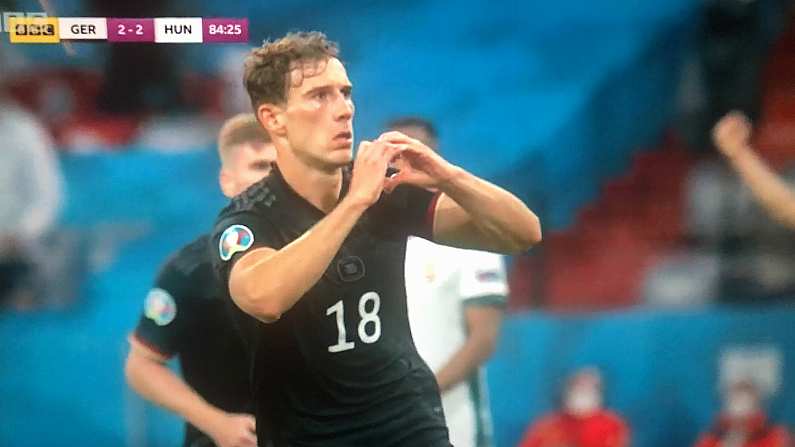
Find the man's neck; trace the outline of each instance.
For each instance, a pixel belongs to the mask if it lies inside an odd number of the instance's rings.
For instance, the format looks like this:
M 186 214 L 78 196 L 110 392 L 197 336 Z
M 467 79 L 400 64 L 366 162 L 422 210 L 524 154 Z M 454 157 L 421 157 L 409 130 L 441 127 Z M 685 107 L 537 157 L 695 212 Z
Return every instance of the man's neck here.
M 337 204 L 341 193 L 343 177 L 341 168 L 337 168 L 327 171 L 308 166 L 294 157 L 287 156 L 283 157 L 279 154 L 277 165 L 287 184 L 297 193 L 311 204 L 325 213 L 331 212 Z

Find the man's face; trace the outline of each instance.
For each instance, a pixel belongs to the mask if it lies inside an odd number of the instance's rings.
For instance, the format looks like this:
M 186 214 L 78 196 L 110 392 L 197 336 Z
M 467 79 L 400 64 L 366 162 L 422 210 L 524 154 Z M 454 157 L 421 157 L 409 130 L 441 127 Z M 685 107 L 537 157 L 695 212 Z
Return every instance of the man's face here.
M 602 405 L 602 401 L 601 382 L 599 378 L 589 373 L 580 373 L 574 377 L 564 393 L 564 408 L 566 412 L 574 416 L 583 417 L 590 415 L 601 409 Z
M 287 94 L 286 123 L 287 137 L 295 156 L 307 164 L 323 169 L 335 169 L 352 161 L 354 104 L 351 95 L 351 83 L 341 62 L 334 57 L 324 61 L 305 64 L 303 69 L 298 68 L 291 71 L 291 83 Z
M 224 169 L 227 176 L 229 188 L 225 188 L 224 193 L 229 196 L 235 196 L 241 193 L 270 173 L 272 166 L 276 159 L 276 151 L 272 143 L 250 142 L 242 144 L 235 148 L 231 162 Z
M 724 411 L 727 416 L 733 420 L 742 421 L 754 416 L 759 410 L 760 406 L 760 397 L 756 389 L 748 386 L 740 385 L 731 388 L 726 396 L 724 404 Z

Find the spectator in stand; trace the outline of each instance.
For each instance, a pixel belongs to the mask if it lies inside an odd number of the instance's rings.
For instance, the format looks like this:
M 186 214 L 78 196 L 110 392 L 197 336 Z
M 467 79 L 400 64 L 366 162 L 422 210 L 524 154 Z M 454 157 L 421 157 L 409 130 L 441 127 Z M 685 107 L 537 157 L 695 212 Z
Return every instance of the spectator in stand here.
M 621 417 L 603 407 L 603 389 L 601 375 L 595 368 L 585 368 L 578 371 L 568 379 L 563 391 L 561 409 L 543 417 L 529 428 L 518 447 L 625 447 L 630 445 L 630 429 Z
M 47 260 L 43 240 L 51 231 L 57 219 L 62 200 L 62 179 L 51 136 L 34 116 L 9 100 L 0 96 L 0 204 L 0 303 L 22 310 L 35 307 L 41 291 L 40 273 Z
M 771 423 L 762 408 L 762 397 L 759 389 L 752 381 L 739 381 L 728 387 L 725 395 L 723 408 L 711 430 L 703 434 L 697 442 L 695 447 L 789 447 L 793 444 L 791 436 L 785 427 Z

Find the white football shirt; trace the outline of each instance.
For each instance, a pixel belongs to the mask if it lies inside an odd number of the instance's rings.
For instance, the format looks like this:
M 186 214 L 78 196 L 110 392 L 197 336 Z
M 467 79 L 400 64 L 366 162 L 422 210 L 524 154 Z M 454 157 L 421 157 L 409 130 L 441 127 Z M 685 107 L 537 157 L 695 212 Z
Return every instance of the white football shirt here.
M 493 253 L 455 248 L 436 244 L 417 237 L 409 237 L 406 256 L 405 277 L 409 319 L 415 344 L 420 355 L 435 373 L 441 369 L 466 340 L 467 332 L 464 310 L 467 305 L 482 305 L 503 307 L 507 299 L 508 291 L 505 267 L 501 256 Z M 481 447 L 491 444 L 491 425 L 485 383 L 485 375 L 481 368 L 476 375 L 452 388 L 441 396 L 452 442 L 457 447 Z

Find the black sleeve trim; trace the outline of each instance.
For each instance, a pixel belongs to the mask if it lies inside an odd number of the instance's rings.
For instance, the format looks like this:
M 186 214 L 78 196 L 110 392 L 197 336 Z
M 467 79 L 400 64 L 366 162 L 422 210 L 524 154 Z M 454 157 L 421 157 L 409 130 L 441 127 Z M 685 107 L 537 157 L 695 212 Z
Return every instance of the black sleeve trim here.
M 492 294 L 488 295 L 477 296 L 463 300 L 463 305 L 466 307 L 474 306 L 477 307 L 492 307 L 505 308 L 507 304 L 507 297 L 503 295 Z
M 143 338 L 143 336 L 136 331 L 129 336 L 140 344 L 158 354 L 166 359 L 170 359 L 174 357 L 176 353 L 169 352 L 160 347 L 153 343 Z

